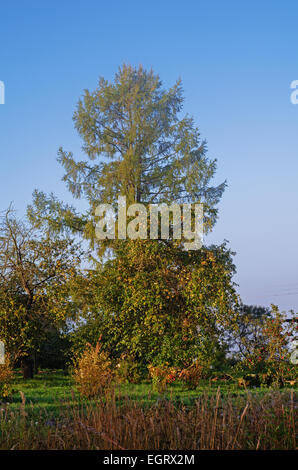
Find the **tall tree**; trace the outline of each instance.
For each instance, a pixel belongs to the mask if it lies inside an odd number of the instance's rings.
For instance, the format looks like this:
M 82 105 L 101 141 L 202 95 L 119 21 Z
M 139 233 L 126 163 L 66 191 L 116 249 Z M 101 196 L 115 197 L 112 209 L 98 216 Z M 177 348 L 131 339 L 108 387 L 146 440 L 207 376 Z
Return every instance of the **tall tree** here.
M 211 183 L 216 171 L 216 160 L 208 160 L 206 142 L 202 140 L 192 118 L 188 116 L 180 117 L 184 99 L 180 80 L 169 90 L 163 89 L 161 79 L 151 70 L 123 65 L 116 74 L 113 83 L 101 78 L 96 89 L 92 92 L 86 90 L 79 102 L 73 118 L 77 130 L 83 142 L 83 150 L 86 156 L 85 160 L 77 161 L 72 153 L 60 148 L 58 159 L 65 171 L 64 179 L 74 198 L 82 198 L 89 202 L 89 211 L 83 215 L 78 214 L 73 207 L 61 204 L 53 195 L 47 197 L 44 193 L 36 191 L 34 195 L 34 203 L 29 209 L 29 216 L 36 222 L 42 223 L 47 222 L 52 231 L 64 228 L 83 233 L 85 237 L 94 239 L 94 227 L 92 222 L 95 208 L 99 203 L 115 203 L 118 195 L 125 195 L 129 203 L 140 202 L 144 204 L 153 203 L 187 202 L 204 204 L 204 228 L 205 232 L 211 229 L 217 218 L 217 205 L 224 191 L 226 182 L 213 187 Z
M 72 206 L 61 203 L 53 196 L 35 190 L 33 203 L 28 210 L 29 219 L 37 226 L 46 225 L 50 232 L 65 230 L 81 234 L 93 244 L 96 240 L 94 219 L 95 209 L 100 203 L 116 204 L 119 195 L 126 196 L 128 203 L 202 203 L 204 207 L 204 232 L 210 231 L 217 219 L 217 207 L 226 186 L 226 182 L 213 186 L 212 181 L 216 171 L 216 160 L 207 158 L 207 147 L 191 117 L 182 115 L 183 93 L 180 80 L 168 90 L 164 88 L 160 79 L 152 70 L 123 65 L 111 82 L 101 78 L 96 89 L 92 92 L 85 90 L 74 114 L 74 124 L 83 142 L 84 158 L 80 161 L 70 152 L 60 148 L 58 158 L 65 171 L 64 180 L 73 196 L 88 202 L 88 210 L 82 215 Z M 215 339 L 226 320 L 232 319 L 236 298 L 231 277 L 233 271 L 229 254 L 219 248 L 216 252 L 215 260 L 203 251 L 190 255 L 191 263 L 179 243 L 142 240 L 138 243 L 127 241 L 112 242 L 115 257 L 100 266 L 96 272 L 81 280 L 83 305 L 88 319 L 93 315 L 102 333 L 108 337 L 106 344 L 118 354 L 128 347 L 130 353 L 145 361 L 151 359 L 165 360 L 182 350 L 188 359 L 197 353 L 198 336 L 206 338 L 211 330 Z M 190 279 L 182 278 L 186 272 Z M 200 335 L 197 329 L 199 324 L 201 329 Z
M 52 238 L 45 236 L 29 225 L 17 219 L 10 208 L 1 219 L 0 232 L 0 338 L 4 341 L 6 348 L 14 360 L 20 359 L 24 378 L 31 378 L 33 374 L 32 354 L 39 348 L 47 329 L 53 325 L 62 326 L 68 316 L 72 314 L 72 304 L 70 300 L 69 281 L 75 276 L 80 254 L 74 242 L 65 238 L 58 237 Z

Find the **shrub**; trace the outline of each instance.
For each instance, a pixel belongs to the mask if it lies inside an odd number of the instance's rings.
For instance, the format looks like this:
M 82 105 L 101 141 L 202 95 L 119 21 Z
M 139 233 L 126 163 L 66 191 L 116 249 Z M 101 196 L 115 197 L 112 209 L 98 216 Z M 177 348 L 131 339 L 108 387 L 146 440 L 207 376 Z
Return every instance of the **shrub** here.
M 280 388 L 287 385 L 294 385 L 297 381 L 297 366 L 294 365 L 285 360 L 275 361 L 267 361 L 266 366 L 266 374 L 267 382 L 270 381 L 270 385 L 276 388 Z
M 170 367 L 167 364 L 163 366 L 156 366 L 150 365 L 148 366 L 149 374 L 152 380 L 153 390 L 160 393 L 164 392 L 169 384 L 176 380 L 177 374 L 177 369 Z
M 246 374 L 242 377 L 239 377 L 237 381 L 238 382 L 238 386 L 242 388 L 251 387 L 258 387 L 260 386 L 262 382 L 262 378 L 259 374 L 255 374 L 249 373 L 250 374 Z
M 179 375 L 179 379 L 182 380 L 182 381 L 189 390 L 193 390 L 196 389 L 202 377 L 203 371 L 203 365 L 201 364 L 197 361 L 196 361 L 188 367 L 183 369 L 182 369 Z
M 99 340 L 94 348 L 89 344 L 83 353 L 74 359 L 74 364 L 73 377 L 79 391 L 82 395 L 88 398 L 103 396 L 108 396 L 111 391 L 112 385 L 113 373 L 111 369 L 111 362 L 107 353 L 102 350 Z
M 6 355 L 4 364 L 0 364 L 0 399 L 6 399 L 10 397 L 11 393 L 11 384 L 13 377 L 13 369 L 11 365 L 10 359 L 8 355 Z
M 243 343 L 247 352 L 243 360 L 235 366 L 234 370 L 243 374 L 248 373 L 251 375 L 257 375 L 261 384 L 266 386 L 283 387 L 288 383 L 293 385 L 297 380 L 297 368 L 290 363 L 291 351 L 289 347 L 296 334 L 297 325 L 296 327 L 297 317 L 293 316 L 289 321 L 284 313 L 280 313 L 277 307 L 272 304 L 270 316 L 263 319 L 254 319 L 255 328 L 257 328 L 258 334 L 257 341 L 254 348 L 248 351 L 247 344 Z
M 117 380 L 121 383 L 130 383 L 137 384 L 141 382 L 144 377 L 144 372 L 141 365 L 136 362 L 134 358 L 123 353 L 121 357 L 117 363 L 115 368 Z

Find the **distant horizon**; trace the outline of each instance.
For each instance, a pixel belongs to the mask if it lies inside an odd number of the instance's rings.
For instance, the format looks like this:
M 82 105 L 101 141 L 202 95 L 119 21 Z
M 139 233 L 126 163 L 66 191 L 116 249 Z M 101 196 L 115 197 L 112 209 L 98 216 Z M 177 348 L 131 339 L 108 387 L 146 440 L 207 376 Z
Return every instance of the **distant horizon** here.
M 0 81 L 5 87 L 5 101 L 0 105 L 1 199 L 1 213 L 13 202 L 19 216 L 24 216 L 34 189 L 55 193 L 58 199 L 75 203 L 79 210 L 85 207 L 84 201 L 74 201 L 62 180 L 63 170 L 56 160 L 59 147 L 71 152 L 79 159 L 83 157 L 81 142 L 73 124 L 72 116 L 78 101 L 85 89 L 94 90 L 101 75 L 111 81 L 122 63 L 141 64 L 147 69 L 153 68 L 167 89 L 181 76 L 185 99 L 183 113 L 193 116 L 202 138 L 207 140 L 209 158 L 218 158 L 215 185 L 227 179 L 228 186 L 218 206 L 219 216 L 213 232 L 204 239 L 208 243 L 221 243 L 226 239 L 235 256 L 237 290 L 245 304 L 268 306 L 273 302 L 282 310 L 298 310 L 298 248 L 297 184 L 298 168 L 298 105 L 290 98 L 295 90 L 291 85 L 298 77 L 297 2 L 291 1 L 280 4 L 264 1 L 261 5 L 255 0 L 244 6 L 233 0 L 226 3 L 218 1 L 207 2 L 190 0 L 182 4 L 175 0 L 140 4 L 133 0 L 125 4 L 119 0 L 109 4 L 90 0 L 83 2 L 45 2 L 13 0 L 1 6 L 1 31 Z

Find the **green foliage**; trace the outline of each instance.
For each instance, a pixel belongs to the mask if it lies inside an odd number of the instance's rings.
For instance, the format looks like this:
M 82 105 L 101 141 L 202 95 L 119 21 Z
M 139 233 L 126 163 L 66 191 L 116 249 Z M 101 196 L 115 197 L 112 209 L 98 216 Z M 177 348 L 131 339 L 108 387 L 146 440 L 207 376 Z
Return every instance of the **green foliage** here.
M 19 222 L 8 210 L 2 221 L 0 237 L 0 336 L 15 361 L 35 354 L 43 365 L 60 365 L 69 344 L 62 332 L 70 318 L 78 321 L 68 337 L 77 358 L 84 358 L 94 380 L 99 366 L 94 357 L 108 358 L 118 365 L 117 374 L 119 381 L 139 383 L 150 363 L 156 381 L 167 385 L 167 367 L 184 371 L 181 377 L 189 387 L 197 387 L 201 378 L 212 367 L 220 371 L 226 363 L 228 344 L 231 352 L 236 344 L 241 361 L 237 366 L 244 383 L 279 384 L 295 380 L 289 367 L 289 339 L 294 335 L 286 331 L 283 317 L 273 305 L 272 311 L 259 307 L 240 305 L 232 277 L 235 271 L 231 253 L 225 244 L 188 252 L 183 250 L 183 241 L 158 240 L 110 241 L 99 243 L 95 238 L 94 210 L 99 203 L 110 203 L 114 206 L 119 195 L 125 195 L 128 203 L 204 203 L 204 233 L 212 229 L 217 219 L 217 207 L 225 188 L 225 182 L 217 186 L 211 186 L 216 170 L 216 160 L 208 160 L 206 144 L 189 116 L 182 117 L 183 93 L 180 81 L 166 91 L 159 77 L 152 70 L 123 65 L 110 83 L 102 77 L 93 92 L 86 90 L 79 101 L 74 117 L 75 126 L 83 142 L 84 159 L 78 162 L 71 152 L 60 149 L 58 160 L 65 170 L 64 180 L 73 196 L 87 201 L 87 211 L 81 215 L 73 206 L 61 202 L 54 196 L 35 191 L 33 203 L 28 209 L 29 224 Z M 62 237 L 63 231 L 88 239 L 94 251 L 88 253 L 96 269 L 77 273 L 81 250 L 67 237 Z M 104 351 L 93 351 L 101 334 Z M 91 344 L 88 354 L 85 350 L 86 341 Z
M 268 311 L 265 316 L 250 318 L 246 318 L 247 324 L 247 329 L 254 332 L 253 340 L 248 347 L 248 343 L 250 336 L 246 334 L 242 336 L 243 350 L 240 345 L 240 351 L 245 351 L 245 354 L 241 361 L 236 365 L 235 370 L 244 373 L 257 376 L 257 384 L 280 387 L 285 385 L 286 381 L 291 382 L 297 380 L 297 374 L 293 374 L 295 368 L 290 362 L 291 351 L 289 345 L 296 335 L 296 328 L 295 315 L 290 322 L 284 313 L 279 312 L 277 306 L 272 305 L 270 313 Z
M 110 203 L 115 206 L 118 195 L 126 195 L 128 204 L 139 202 L 147 205 L 151 203 L 202 203 L 204 207 L 204 232 L 211 230 L 217 218 L 217 205 L 224 191 L 226 182 L 214 187 L 211 183 L 216 171 L 216 160 L 208 160 L 206 144 L 190 116 L 182 117 L 183 93 L 180 81 L 168 90 L 164 89 L 160 78 L 151 70 L 122 65 L 112 83 L 102 78 L 93 92 L 86 90 L 79 102 L 74 117 L 75 126 L 83 142 L 84 160 L 78 162 L 71 152 L 60 149 L 58 159 L 65 171 L 64 180 L 73 196 L 88 201 L 88 210 L 80 215 L 74 207 L 60 202 L 54 196 L 35 191 L 33 203 L 28 209 L 29 219 L 38 227 L 44 227 L 50 233 L 69 231 L 89 240 L 100 256 L 106 253 L 106 248 L 113 248 L 108 257 L 95 264 L 96 270 L 77 276 L 72 285 L 71 295 L 76 304 L 82 322 L 72 336 L 73 348 L 79 352 L 87 339 L 94 346 L 98 334 L 102 334 L 104 347 L 115 360 L 126 354 L 143 368 L 150 363 L 188 366 L 195 357 L 224 356 L 223 330 L 233 328 L 237 298 L 232 278 L 234 271 L 230 253 L 224 245 L 192 253 L 183 251 L 181 243 L 157 240 L 118 241 L 97 243 L 94 228 L 94 211 L 99 203 Z
M 116 246 L 115 257 L 103 264 L 101 270 L 89 272 L 82 278 L 78 279 L 78 285 L 74 289 L 75 299 L 83 314 L 85 309 L 88 322 L 92 316 L 93 322 L 99 327 L 105 349 L 110 352 L 112 357 L 119 358 L 123 353 L 133 357 L 141 364 L 163 364 L 167 362 L 172 366 L 189 365 L 194 357 L 210 357 L 215 349 L 214 344 L 221 341 L 222 331 L 226 328 L 232 328 L 238 299 L 232 280 L 233 266 L 230 253 L 225 246 L 206 248 L 193 252 L 186 252 L 167 243 L 145 240 L 139 241 L 120 243 Z
M 77 161 L 71 152 L 60 149 L 58 159 L 65 171 L 64 180 L 73 196 L 87 201 L 89 207 L 85 214 L 79 214 L 74 207 L 58 201 L 53 194 L 46 196 L 43 192 L 35 191 L 33 204 L 28 208 L 29 219 L 40 226 L 45 224 L 51 232 L 65 230 L 81 234 L 94 246 L 95 236 L 93 219 L 95 207 L 100 203 L 115 203 L 119 195 L 127 196 L 127 203 L 140 202 L 144 204 L 154 203 L 189 202 L 204 203 L 205 232 L 211 229 L 217 218 L 217 205 L 220 200 L 226 186 L 225 182 L 217 186 L 212 186 L 211 182 L 216 172 L 216 160 L 208 160 L 206 142 L 201 140 L 200 133 L 189 116 L 180 117 L 183 105 L 183 94 L 180 81 L 168 90 L 163 89 L 159 76 L 142 68 L 123 65 L 111 83 L 101 77 L 96 89 L 92 92 L 86 90 L 79 102 L 74 117 L 75 126 L 83 142 L 83 149 L 86 155 L 85 160 Z
M 45 337 L 43 341 L 40 346 L 38 353 L 36 355 L 36 360 L 37 366 L 43 369 L 66 369 L 67 365 L 69 362 L 71 351 L 71 344 L 70 340 L 69 335 L 56 328 L 52 327 L 45 332 Z
M 128 383 L 137 384 L 141 383 L 142 379 L 144 379 L 146 375 L 146 369 L 132 357 L 131 357 L 126 354 L 121 354 L 120 360 L 116 360 L 115 370 L 116 372 L 116 377 L 119 383 Z
M 68 332 L 68 336 L 71 346 L 71 350 L 75 355 L 83 352 L 88 342 L 94 346 L 95 346 L 103 330 L 101 315 L 97 315 L 94 299 L 87 297 L 91 287 L 94 289 L 94 295 L 96 295 L 96 290 L 91 277 L 91 273 L 88 276 L 83 278 L 78 276 L 72 289 L 74 298 L 82 315 L 73 325 L 72 330 Z M 82 287 L 86 285 L 86 289 Z M 113 357 L 112 353 L 110 357 Z
M 228 339 L 230 348 L 237 352 L 241 359 L 246 358 L 250 358 L 255 355 L 259 355 L 258 352 L 264 345 L 266 341 L 266 336 L 264 332 L 264 325 L 267 318 L 271 318 L 271 312 L 270 308 L 260 307 L 262 306 L 245 305 L 241 303 L 239 306 L 239 313 L 237 319 L 237 327 Z
M 175 379 L 178 371 L 174 368 L 170 367 L 167 363 L 161 366 L 154 366 L 151 364 L 149 364 L 148 369 L 150 377 L 151 377 L 153 390 L 159 393 L 165 392 L 167 388 Z
M 74 316 L 75 312 L 71 301 L 69 288 L 72 280 L 76 275 L 77 268 L 80 261 L 80 251 L 73 241 L 59 237 L 49 237 L 28 224 L 16 219 L 10 208 L 2 218 L 0 229 L 0 337 L 4 343 L 13 362 L 21 358 L 26 358 L 37 352 L 48 331 L 53 327 L 58 328 L 64 326 L 67 318 Z

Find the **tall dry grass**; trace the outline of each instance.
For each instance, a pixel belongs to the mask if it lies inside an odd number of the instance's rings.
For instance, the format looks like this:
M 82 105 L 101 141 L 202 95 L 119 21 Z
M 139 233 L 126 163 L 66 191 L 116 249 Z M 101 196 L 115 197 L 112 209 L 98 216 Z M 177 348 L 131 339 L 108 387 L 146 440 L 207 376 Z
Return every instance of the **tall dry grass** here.
M 263 449 L 296 449 L 295 430 L 295 418 L 297 418 L 297 404 L 294 400 L 294 394 L 275 392 L 268 394 L 262 398 L 253 396 L 248 393 L 246 397 L 222 396 L 219 389 L 217 395 L 212 397 L 206 395 L 199 398 L 194 407 L 176 406 L 172 401 L 160 400 L 156 404 L 145 407 L 124 397 L 120 407 L 114 398 L 105 403 L 99 401 L 96 405 L 80 406 L 70 406 L 54 419 L 46 417 L 41 411 L 39 417 L 31 417 L 30 405 L 25 404 L 25 396 L 19 412 L 10 412 L 8 406 L 0 411 L 0 449 L 59 449 L 70 450 L 77 449 L 132 450 L 136 449 L 153 450 L 191 450 L 208 449 L 212 450 Z

